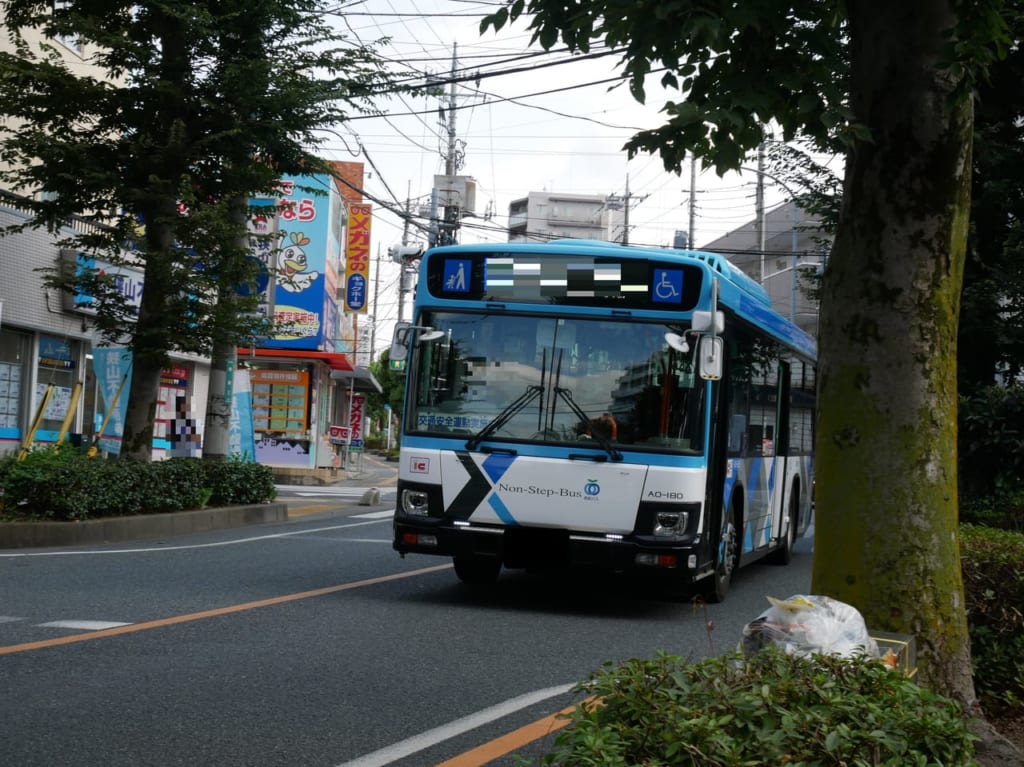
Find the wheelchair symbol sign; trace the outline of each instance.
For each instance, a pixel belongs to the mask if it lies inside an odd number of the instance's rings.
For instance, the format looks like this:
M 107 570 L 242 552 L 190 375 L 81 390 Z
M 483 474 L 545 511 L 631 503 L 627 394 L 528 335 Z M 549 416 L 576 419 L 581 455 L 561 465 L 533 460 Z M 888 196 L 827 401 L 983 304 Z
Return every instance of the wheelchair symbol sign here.
M 651 289 L 651 300 L 656 303 L 667 303 L 682 304 L 682 290 L 683 274 L 682 270 L 665 269 L 655 268 L 654 283 Z

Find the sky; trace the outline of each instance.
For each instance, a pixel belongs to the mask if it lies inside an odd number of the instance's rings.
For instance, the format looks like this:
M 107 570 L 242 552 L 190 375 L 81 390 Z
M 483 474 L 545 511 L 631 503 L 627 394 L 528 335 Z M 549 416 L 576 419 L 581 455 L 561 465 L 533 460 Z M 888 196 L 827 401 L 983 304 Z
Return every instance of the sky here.
M 367 43 L 386 38 L 377 53 L 393 70 L 449 78 L 454 54 L 457 77 L 479 74 L 481 78 L 455 84 L 455 131 L 461 156 L 459 173 L 477 180 L 476 217 L 463 220 L 459 242 L 505 242 L 509 203 L 533 191 L 609 195 L 630 195 L 631 244 L 670 245 L 677 230 L 689 231 L 691 200 L 694 206 L 694 243 L 700 247 L 755 218 L 756 174 L 748 172 L 718 177 L 713 170 L 699 171 L 692 191 L 689 168 L 681 176 L 665 171 L 658 156 L 642 155 L 628 161 L 623 145 L 635 132 L 664 124 L 659 108 L 673 94 L 650 88 L 646 106 L 635 102 L 618 73 L 619 57 L 615 54 L 586 59 L 558 49 L 540 56 L 541 48 L 529 46 L 530 34 L 523 19 L 498 33 L 479 33 L 479 18 L 504 4 L 497 0 L 342 0 L 334 23 L 355 40 Z M 330 159 L 364 163 L 366 191 L 372 198 L 402 209 L 409 197 L 414 205 L 428 205 L 434 174 L 444 174 L 449 125 L 439 119 L 439 109 L 450 105 L 449 84 L 443 84 L 443 95 L 403 95 L 378 101 L 383 116 L 351 119 L 331 132 L 320 151 Z M 402 242 L 403 220 L 382 205 L 374 204 L 372 239 L 372 275 L 380 268 L 369 312 L 377 318 L 374 352 L 388 347 L 392 325 L 399 314 L 399 268 L 388 260 L 387 249 Z M 768 208 L 786 201 L 784 190 L 765 186 Z M 412 304 L 406 302 L 402 317 L 409 319 Z M 425 241 L 425 236 L 412 231 L 409 237 Z

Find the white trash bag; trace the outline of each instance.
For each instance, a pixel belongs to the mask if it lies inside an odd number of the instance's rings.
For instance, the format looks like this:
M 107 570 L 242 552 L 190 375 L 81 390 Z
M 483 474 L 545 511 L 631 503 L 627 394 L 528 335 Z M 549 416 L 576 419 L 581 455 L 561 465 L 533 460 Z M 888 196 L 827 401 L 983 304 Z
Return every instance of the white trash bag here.
M 772 606 L 744 627 L 741 646 L 745 653 L 752 654 L 769 645 L 780 646 L 786 653 L 801 656 L 823 654 L 851 657 L 857 654 L 879 658 L 879 649 L 876 642 L 869 634 L 864 620 L 859 611 L 849 605 L 825 596 L 807 595 L 795 595 L 785 600 L 767 597 Z

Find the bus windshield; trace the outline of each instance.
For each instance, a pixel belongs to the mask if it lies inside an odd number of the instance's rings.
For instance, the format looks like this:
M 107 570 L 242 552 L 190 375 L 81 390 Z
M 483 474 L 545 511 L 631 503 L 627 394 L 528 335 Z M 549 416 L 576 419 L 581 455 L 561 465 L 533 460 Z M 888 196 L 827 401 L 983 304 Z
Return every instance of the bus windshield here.
M 666 332 L 682 333 L 681 326 L 655 322 L 567 317 L 459 312 L 424 313 L 419 322 L 444 333 L 439 339 L 419 343 L 412 362 L 405 430 L 421 435 L 459 437 L 474 445 L 481 440 L 586 445 L 616 453 L 618 449 L 699 453 L 703 452 L 705 383 L 694 373 L 695 342 L 687 353 L 667 345 Z

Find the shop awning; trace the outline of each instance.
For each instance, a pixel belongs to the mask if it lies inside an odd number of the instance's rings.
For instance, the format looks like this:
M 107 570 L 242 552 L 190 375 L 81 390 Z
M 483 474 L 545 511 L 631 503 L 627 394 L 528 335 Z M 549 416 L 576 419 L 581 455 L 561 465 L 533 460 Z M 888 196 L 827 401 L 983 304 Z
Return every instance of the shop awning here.
M 348 381 L 354 390 L 369 391 L 374 390 L 383 395 L 383 388 L 369 369 L 363 366 L 356 366 L 350 370 L 333 370 L 331 374 L 332 380 L 343 381 Z
M 253 356 L 257 358 L 272 358 L 283 361 L 289 360 L 294 361 L 322 361 L 330 367 L 333 372 L 351 372 L 353 368 L 346 354 L 334 352 L 312 351 L 293 349 L 259 348 L 251 349 L 247 347 L 238 347 L 237 352 L 239 359 L 244 359 Z

